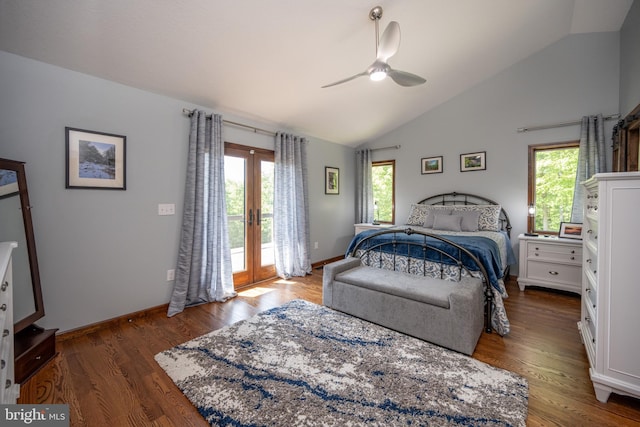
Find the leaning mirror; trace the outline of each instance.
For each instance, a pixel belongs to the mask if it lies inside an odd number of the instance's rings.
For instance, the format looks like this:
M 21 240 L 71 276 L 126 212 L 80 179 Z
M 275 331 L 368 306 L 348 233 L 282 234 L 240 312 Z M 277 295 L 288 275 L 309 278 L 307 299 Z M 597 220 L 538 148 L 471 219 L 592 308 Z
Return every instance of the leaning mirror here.
M 44 309 L 34 236 L 24 163 L 0 158 L 0 241 L 18 241 L 18 247 L 13 251 L 14 334 L 20 332 L 44 316 Z

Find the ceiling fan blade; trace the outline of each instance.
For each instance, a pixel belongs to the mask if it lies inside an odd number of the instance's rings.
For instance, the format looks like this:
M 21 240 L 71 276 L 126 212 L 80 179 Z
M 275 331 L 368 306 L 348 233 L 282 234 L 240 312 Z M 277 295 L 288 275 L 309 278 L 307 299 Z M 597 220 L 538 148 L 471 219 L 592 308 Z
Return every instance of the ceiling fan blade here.
M 398 52 L 401 37 L 399 24 L 395 21 L 391 21 L 383 33 L 378 46 L 377 59 L 385 62 Z
M 320 88 L 325 88 L 345 83 L 359 77 L 368 75 L 367 74 L 367 72 L 364 72 L 357 74 L 347 78 L 323 86 Z
M 427 81 L 421 77 L 414 74 L 402 71 L 392 69 L 388 71 L 388 76 L 394 80 L 399 85 L 407 87 L 419 85 L 424 83 Z

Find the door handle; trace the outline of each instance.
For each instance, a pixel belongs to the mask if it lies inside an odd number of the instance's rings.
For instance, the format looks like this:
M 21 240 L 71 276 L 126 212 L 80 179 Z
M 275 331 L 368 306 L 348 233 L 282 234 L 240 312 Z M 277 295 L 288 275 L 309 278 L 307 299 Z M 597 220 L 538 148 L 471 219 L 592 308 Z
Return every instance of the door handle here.
M 249 209 L 249 218 L 248 225 L 251 226 L 253 225 L 253 213 L 252 209 Z
M 257 209 L 256 212 L 256 225 L 259 226 L 261 225 L 261 216 L 260 209 Z

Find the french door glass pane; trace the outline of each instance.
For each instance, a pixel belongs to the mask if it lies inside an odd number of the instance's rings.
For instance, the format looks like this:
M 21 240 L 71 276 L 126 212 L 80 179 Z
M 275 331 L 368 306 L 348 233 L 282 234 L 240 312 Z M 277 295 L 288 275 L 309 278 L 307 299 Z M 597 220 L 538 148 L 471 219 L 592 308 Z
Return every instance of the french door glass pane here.
M 261 237 L 261 265 L 264 266 L 275 264 L 273 238 L 273 205 L 274 183 L 274 163 L 262 160 L 261 163 Z
M 246 250 L 245 246 L 246 242 L 245 209 L 245 180 L 246 160 L 239 157 L 225 156 L 225 185 L 229 235 L 232 257 L 232 269 L 234 273 L 240 271 L 246 270 Z

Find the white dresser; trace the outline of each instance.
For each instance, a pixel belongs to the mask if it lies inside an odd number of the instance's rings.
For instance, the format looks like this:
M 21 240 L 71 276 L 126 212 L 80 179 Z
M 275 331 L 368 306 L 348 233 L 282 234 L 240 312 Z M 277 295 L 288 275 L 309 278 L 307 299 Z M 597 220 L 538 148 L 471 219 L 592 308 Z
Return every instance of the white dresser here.
M 577 324 L 590 362 L 590 374 L 597 400 L 606 403 L 611 393 L 640 397 L 640 312 L 638 305 L 640 298 L 640 258 L 638 254 L 638 244 L 640 240 L 640 172 L 598 174 L 585 183 L 585 211 L 583 223 L 583 251 L 582 302 L 581 321 Z
M 13 314 L 13 301 L 12 296 L 13 292 L 12 275 L 11 256 L 13 248 L 17 247 L 17 243 L 13 242 L 0 242 L 0 331 L 2 331 L 0 338 L 0 404 L 15 404 L 19 394 L 19 385 L 14 382 L 14 353 Z
M 526 286 L 537 286 L 573 292 L 579 294 L 581 293 L 582 263 L 582 241 L 564 238 L 536 236 L 527 236 L 519 234 L 519 275 L 517 280 L 520 290 L 524 290 Z

